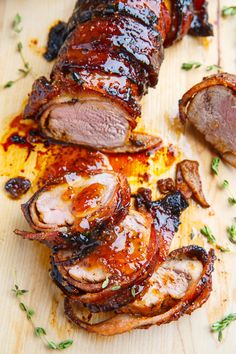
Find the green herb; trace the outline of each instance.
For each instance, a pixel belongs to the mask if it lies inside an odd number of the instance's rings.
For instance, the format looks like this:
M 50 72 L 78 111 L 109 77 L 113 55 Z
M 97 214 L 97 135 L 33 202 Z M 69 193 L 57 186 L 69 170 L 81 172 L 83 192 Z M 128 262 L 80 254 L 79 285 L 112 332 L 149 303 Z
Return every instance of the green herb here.
M 205 225 L 200 231 L 202 235 L 204 235 L 207 239 L 208 243 L 213 245 L 219 250 L 222 252 L 227 253 L 225 252 L 230 252 L 230 249 L 219 245 L 216 243 L 216 239 L 209 227 Z
M 205 225 L 200 231 L 202 235 L 204 235 L 207 239 L 210 244 L 214 244 L 216 243 L 216 239 L 209 227 Z
M 213 64 L 213 65 L 206 66 L 206 71 L 209 71 L 223 69 L 218 65 Z
M 195 236 L 195 234 L 193 228 L 190 235 L 190 239 L 193 240 Z
M 133 286 L 131 289 L 131 294 L 134 298 L 136 295 L 136 286 Z
M 236 227 L 235 225 L 231 225 L 233 226 L 227 228 L 227 231 L 229 235 L 229 239 L 232 243 L 236 243 Z
M 236 204 L 236 198 L 232 197 L 229 197 L 228 200 L 229 204 L 232 206 Z
M 14 285 L 14 288 L 12 290 L 15 294 L 16 297 L 19 297 L 23 295 L 29 291 L 27 290 L 23 290 L 19 289 L 18 285 Z
M 218 175 L 218 171 L 220 162 L 220 158 L 219 157 L 215 157 L 212 161 L 211 168 L 214 174 Z
M 230 7 L 224 6 L 222 10 L 222 15 L 223 17 L 236 15 L 236 6 L 228 6 Z
M 230 249 L 226 247 L 226 248 L 222 246 L 218 245 L 216 245 L 216 248 L 220 250 L 221 252 L 225 253 L 230 252 Z
M 73 340 L 69 339 L 67 340 L 62 342 L 58 344 L 58 349 L 63 350 L 63 349 L 67 349 L 69 347 L 73 344 Z
M 55 342 L 48 340 L 46 336 L 47 334 L 45 329 L 41 327 L 36 326 L 32 319 L 33 315 L 35 314 L 34 310 L 31 309 L 21 301 L 20 302 L 20 297 L 24 295 L 24 294 L 28 292 L 27 290 L 21 290 L 18 285 L 14 285 L 14 287 L 12 291 L 18 300 L 20 309 L 26 313 L 26 317 L 30 322 L 33 327 L 34 331 L 34 334 L 44 342 L 44 345 L 46 342 L 47 347 L 50 349 L 58 350 L 62 350 L 67 348 L 71 346 L 73 344 L 73 340 L 69 339 L 61 342 L 57 344 Z
M 121 287 L 120 285 L 115 285 L 110 289 L 113 291 L 119 290 Z
M 8 82 L 3 85 L 3 87 L 4 89 L 12 87 L 14 84 L 24 78 L 29 74 L 30 74 L 31 70 L 29 63 L 26 60 L 23 53 L 23 46 L 22 42 L 18 42 L 17 45 L 17 51 L 19 54 L 21 58 L 23 64 L 23 68 L 19 68 L 18 71 L 20 74 L 20 75 L 17 79 L 8 81 Z
M 17 13 L 14 18 L 12 24 L 12 28 L 14 32 L 19 33 L 21 32 L 23 28 L 18 26 L 21 24 L 22 20 L 21 16 Z
M 33 315 L 35 314 L 34 310 L 28 308 L 24 303 L 20 302 L 19 306 L 22 311 L 26 312 L 27 319 L 30 320 L 31 320 Z
M 36 327 L 35 330 L 35 334 L 37 337 L 41 337 L 42 335 L 46 335 L 46 332 L 44 328 L 40 327 Z
M 229 186 L 229 182 L 226 180 L 224 180 L 221 185 L 221 188 L 224 189 L 228 188 Z
M 188 71 L 192 69 L 196 69 L 202 66 L 202 64 L 198 62 L 191 62 L 187 63 L 183 63 L 181 67 L 181 69 Z
M 58 349 L 58 348 L 57 344 L 52 341 L 49 341 L 48 344 L 48 348 L 51 349 Z
M 2 87 L 5 88 L 9 88 L 13 85 L 15 81 L 9 81 Z
M 222 331 L 231 324 L 231 322 L 235 321 L 236 319 L 236 313 L 232 314 L 230 314 L 226 317 L 220 321 L 215 322 L 211 327 L 212 332 L 218 332 L 218 340 L 221 341 L 222 341 L 223 335 L 222 336 Z
M 106 277 L 106 278 L 102 284 L 102 289 L 104 289 L 108 286 L 109 282 L 109 277 Z

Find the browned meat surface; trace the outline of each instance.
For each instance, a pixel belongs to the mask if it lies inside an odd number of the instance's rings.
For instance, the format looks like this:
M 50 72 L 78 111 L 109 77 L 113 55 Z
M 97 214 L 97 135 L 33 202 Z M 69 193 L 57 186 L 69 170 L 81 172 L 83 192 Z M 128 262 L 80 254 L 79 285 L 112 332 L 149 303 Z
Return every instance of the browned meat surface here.
M 169 45 L 187 33 L 190 28 L 194 28 L 193 21 L 201 27 L 200 17 L 204 17 L 204 25 L 208 26 L 205 4 L 205 0 L 176 0 L 171 2 L 167 0 L 141 0 L 137 1 L 129 0 L 78 0 L 73 14 L 67 25 L 61 23 L 52 30 L 49 40 L 52 50 L 48 50 L 49 59 L 55 57 L 59 46 L 63 43 L 49 81 L 44 78 L 38 79 L 35 83 L 24 112 L 24 117 L 38 119 L 40 128 L 46 136 L 62 141 L 106 150 L 120 148 L 129 144 L 130 135 L 136 124 L 136 118 L 141 115 L 140 101 L 143 95 L 147 93 L 148 87 L 154 87 L 158 81 L 158 76 L 163 58 L 163 52 L 164 44 Z
M 58 232 L 64 234 L 68 233 L 77 234 L 93 234 L 97 230 L 114 225 L 122 221 L 128 213 L 130 201 L 130 189 L 127 181 L 125 177 L 112 171 L 97 171 L 90 174 L 86 174 L 67 173 L 57 181 L 51 182 L 41 189 L 25 204 L 21 207 L 27 221 L 34 230 L 44 232 L 33 238 L 42 242 L 46 242 Z M 32 239 L 32 234 L 20 232 L 26 238 Z
M 22 207 L 27 221 L 38 233 L 20 231 L 16 230 L 16 234 L 26 239 L 39 241 L 51 248 L 51 278 L 66 296 L 65 309 L 68 318 L 83 328 L 93 332 L 105 335 L 111 335 L 124 332 L 136 328 L 148 327 L 154 324 L 163 324 L 177 319 L 185 313 L 190 313 L 206 301 L 211 291 L 211 273 L 213 269 L 214 255 L 212 251 L 208 254 L 201 248 L 192 246 L 169 253 L 172 240 L 179 226 L 181 213 L 188 207 L 188 203 L 180 192 L 176 191 L 162 199 L 153 202 L 150 190 L 140 189 L 136 197 L 135 208 L 130 208 L 130 189 L 125 177 L 111 170 L 104 157 L 103 165 L 108 169 L 86 170 L 80 174 L 68 171 L 56 180 L 51 180 L 42 188 Z M 85 322 L 84 310 L 92 320 L 95 313 L 104 319 L 95 323 Z
M 236 75 L 223 73 L 205 78 L 202 82 L 196 85 L 187 92 L 180 101 L 180 117 L 183 122 L 189 121 L 204 135 L 206 140 L 220 153 L 225 160 L 235 167 L 236 167 L 236 93 Z
M 199 172 L 199 164 L 197 161 L 187 160 L 183 160 L 177 165 L 176 174 L 176 188 L 184 195 L 186 199 L 190 199 L 192 197 L 199 204 L 204 208 L 211 207 L 206 200 L 202 188 L 202 184 Z
M 135 301 L 134 306 L 130 305 L 123 310 L 133 312 L 134 314 L 125 313 L 121 314 L 113 314 L 108 318 L 103 318 L 93 324 L 93 317 L 88 316 L 88 322 L 81 315 L 81 309 L 75 301 L 65 298 L 65 312 L 70 320 L 88 331 L 106 336 L 123 333 L 138 328 L 147 328 L 153 325 L 159 325 L 168 323 L 176 320 L 185 314 L 189 314 L 201 306 L 208 298 L 211 291 L 212 276 L 213 266 L 215 257 L 212 249 L 208 254 L 201 248 L 194 245 L 173 251 L 169 258 L 150 280 L 151 288 L 155 288 L 154 296 L 148 293 L 149 289 L 139 300 Z M 155 315 L 153 316 L 151 309 L 154 305 L 154 311 Z M 145 315 L 137 315 L 140 313 L 148 313 Z M 174 278 L 169 274 L 173 271 Z M 168 273 L 165 269 L 169 269 Z

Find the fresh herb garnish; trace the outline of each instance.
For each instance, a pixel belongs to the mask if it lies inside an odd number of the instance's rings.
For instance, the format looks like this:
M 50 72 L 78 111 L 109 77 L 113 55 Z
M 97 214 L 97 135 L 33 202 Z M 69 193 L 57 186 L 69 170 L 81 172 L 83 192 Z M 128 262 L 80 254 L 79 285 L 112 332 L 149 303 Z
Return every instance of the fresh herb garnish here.
M 33 309 L 29 308 L 26 304 L 22 302 L 20 298 L 29 291 L 27 290 L 21 290 L 18 285 L 14 285 L 14 287 L 12 290 L 19 302 L 19 306 L 22 311 L 25 312 L 27 318 L 30 322 L 34 330 L 34 332 L 35 336 L 39 338 L 46 344 L 47 348 L 57 350 L 62 350 L 67 348 L 73 344 L 73 340 L 71 339 L 66 340 L 61 342 L 57 344 L 55 342 L 48 340 L 46 331 L 44 328 L 36 326 L 32 318 L 34 316 L 35 312 Z
M 40 327 L 36 327 L 35 330 L 35 334 L 37 337 L 41 337 L 42 335 L 46 335 L 46 332 L 44 328 Z
M 193 69 L 197 69 L 201 67 L 204 67 L 206 71 L 218 70 L 222 68 L 220 66 L 215 64 L 211 65 L 203 65 L 202 63 L 198 62 L 186 62 L 182 64 L 181 69 L 185 70 L 186 71 L 192 70 Z
M 217 248 L 216 249 L 220 250 L 220 251 L 225 253 L 226 252 L 230 252 L 230 249 L 228 248 L 226 248 L 217 244 L 217 241 L 211 230 L 208 226 L 205 225 L 200 231 L 202 235 L 206 237 L 209 244 L 213 245 Z
M 212 332 L 218 332 L 218 340 L 221 341 L 222 341 L 223 335 L 222 336 L 222 331 L 231 324 L 231 322 L 235 321 L 236 319 L 236 313 L 232 314 L 230 314 L 220 321 L 215 322 L 211 327 Z
M 210 244 L 214 244 L 216 243 L 216 239 L 209 227 L 205 225 L 200 231 L 202 235 L 204 235 L 207 239 Z
M 18 42 L 17 45 L 17 51 L 19 54 L 21 58 L 23 64 L 23 68 L 19 68 L 18 71 L 20 75 L 17 79 L 13 80 L 10 80 L 7 82 L 2 86 L 4 89 L 12 87 L 15 83 L 26 77 L 31 71 L 30 65 L 29 64 L 25 58 L 23 52 L 23 46 L 22 42 Z M 19 28 L 19 24 L 21 23 L 21 16 L 18 14 L 17 14 L 14 19 L 12 25 L 13 30 L 17 33 L 20 33 L 22 29 L 23 28 Z
M 102 289 L 104 289 L 108 286 L 109 282 L 109 277 L 106 277 L 106 278 L 102 284 Z
M 233 197 L 229 197 L 228 200 L 229 204 L 233 206 L 234 205 L 236 204 L 236 198 Z
M 222 16 L 224 17 L 236 15 L 236 6 L 228 6 L 230 7 L 224 6 L 222 10 Z
M 181 69 L 188 71 L 192 69 L 196 69 L 202 66 L 202 64 L 198 62 L 190 62 L 186 63 L 183 63 L 181 67 Z
M 224 180 L 221 184 L 221 188 L 224 189 L 225 189 L 229 187 L 229 182 L 226 180 Z
M 233 206 L 234 205 L 236 204 L 236 198 L 234 198 L 230 190 L 229 189 L 229 182 L 227 180 L 223 180 L 225 181 L 219 183 L 220 188 L 225 189 L 226 189 L 229 196 L 228 200 L 229 204 Z M 211 165 L 211 169 L 213 173 L 217 176 L 219 175 L 219 167 L 220 161 L 221 161 L 219 157 L 215 157 L 212 161 Z
M 119 290 L 121 287 L 120 285 L 115 285 L 110 289 L 113 291 Z
M 220 158 L 219 157 L 215 157 L 215 159 L 214 157 L 211 164 L 211 168 L 214 174 L 218 175 L 218 171 L 220 162 Z
M 136 286 L 133 286 L 131 289 L 131 294 L 134 298 L 136 295 Z
M 216 248 L 220 250 L 221 252 L 225 253 L 230 252 L 230 249 L 228 247 L 224 247 L 219 245 L 216 245 Z
M 228 226 L 227 230 L 229 237 L 229 239 L 232 243 L 236 243 L 236 226 L 234 225 L 233 225 L 229 227 Z
M 21 32 L 23 28 L 18 26 L 21 24 L 22 20 L 21 16 L 17 13 L 14 18 L 12 24 L 12 28 L 14 32 L 19 33 Z
M 206 71 L 217 70 L 221 69 L 222 68 L 218 65 L 213 64 L 213 65 L 206 66 Z
M 190 234 L 190 239 L 193 240 L 195 236 L 195 233 L 193 229 L 192 230 Z

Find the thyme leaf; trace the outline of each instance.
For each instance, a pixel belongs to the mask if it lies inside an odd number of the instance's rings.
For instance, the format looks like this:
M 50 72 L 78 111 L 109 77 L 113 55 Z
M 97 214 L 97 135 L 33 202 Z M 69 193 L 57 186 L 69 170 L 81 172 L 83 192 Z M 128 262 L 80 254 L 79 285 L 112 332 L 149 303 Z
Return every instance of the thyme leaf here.
M 44 328 L 40 327 L 36 327 L 35 330 L 35 334 L 37 337 L 41 337 L 42 335 L 46 335 L 46 332 Z
M 227 230 L 229 237 L 229 239 L 232 243 L 236 243 L 236 226 L 234 225 L 233 225 L 229 227 L 228 226 Z
M 236 204 L 236 198 L 232 197 L 229 197 L 228 200 L 229 204 L 232 206 Z
M 121 287 L 121 286 L 117 284 L 118 285 L 114 285 L 111 289 L 113 291 L 119 290 Z
M 224 6 L 221 13 L 223 17 L 231 16 L 236 15 L 236 6 Z
M 207 239 L 210 244 L 214 244 L 216 243 L 216 239 L 209 227 L 205 225 L 200 231 L 202 235 L 204 235 Z
M 189 63 L 185 62 L 187 63 L 183 63 L 181 67 L 181 69 L 188 71 L 192 69 L 196 69 L 202 66 L 202 64 L 198 62 L 187 62 Z
M 208 226 L 205 225 L 200 231 L 202 235 L 206 237 L 209 244 L 214 245 L 216 248 L 222 252 L 227 253 L 225 252 L 230 252 L 230 249 L 217 244 L 217 241 L 211 230 Z
M 209 71 L 221 69 L 222 68 L 218 65 L 213 64 L 213 65 L 206 66 L 206 71 Z
M 229 186 L 229 182 L 226 180 L 224 180 L 221 185 L 221 188 L 224 189 L 228 188 Z
M 102 284 L 102 289 L 104 289 L 108 286 L 109 282 L 109 277 L 106 277 L 106 278 Z
M 223 337 L 222 331 L 230 325 L 231 323 L 232 322 L 236 320 L 236 313 L 232 313 L 234 314 L 230 314 L 221 320 L 216 322 L 213 325 L 212 323 L 211 330 L 213 332 L 218 332 L 218 340 L 221 341 L 222 341 Z
M 211 166 L 211 168 L 214 174 L 218 175 L 219 170 L 218 172 L 220 162 L 220 158 L 218 157 L 214 157 L 216 158 L 213 158 Z
M 20 25 L 22 21 L 22 19 L 20 15 L 18 14 L 20 13 L 17 13 L 14 18 L 12 22 L 12 28 L 14 32 L 19 33 L 22 31 L 23 27 L 20 27 Z

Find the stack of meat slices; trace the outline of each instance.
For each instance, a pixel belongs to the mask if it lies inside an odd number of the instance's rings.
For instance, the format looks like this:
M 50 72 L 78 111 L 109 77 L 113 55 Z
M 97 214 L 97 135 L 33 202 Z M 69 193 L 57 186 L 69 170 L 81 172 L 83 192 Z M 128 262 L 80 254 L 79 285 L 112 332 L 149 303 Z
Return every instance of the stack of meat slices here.
M 208 254 L 201 248 L 192 246 L 177 250 L 169 254 L 172 239 L 179 226 L 181 212 L 187 208 L 188 204 L 182 194 L 177 191 L 156 202 L 151 201 L 149 190 L 139 190 L 135 203 L 131 203 L 130 189 L 126 177 L 108 168 L 81 173 L 71 172 L 47 184 L 34 195 L 22 208 L 26 219 L 36 232 L 32 233 L 21 231 L 15 232 L 27 239 L 42 242 L 52 249 L 51 264 L 51 276 L 55 283 L 65 293 L 65 310 L 69 319 L 87 330 L 105 335 L 111 335 L 142 327 L 170 322 L 202 305 L 207 299 L 211 290 L 211 274 L 213 269 L 214 257 L 213 250 Z M 98 323 L 93 321 L 98 312 L 101 317 Z M 83 315 L 86 310 L 87 316 Z

